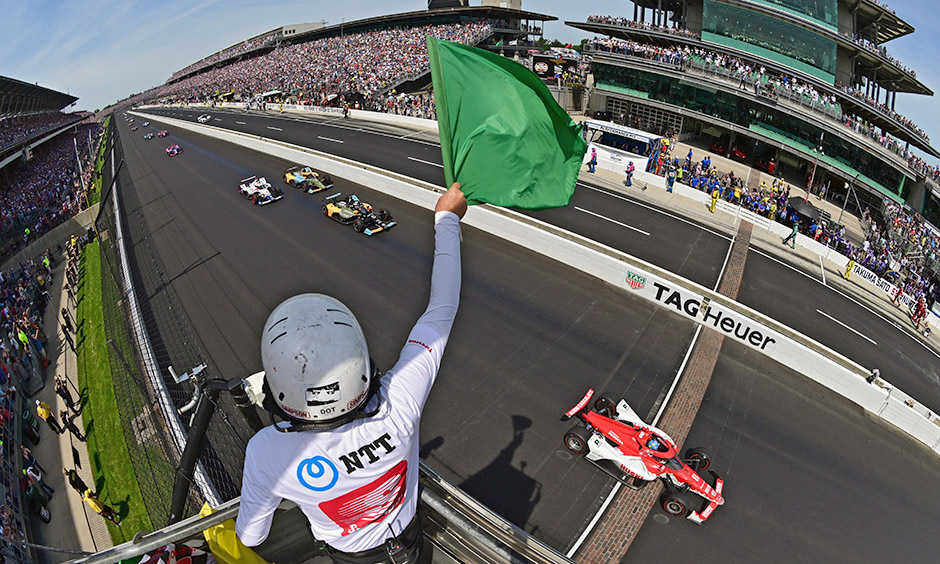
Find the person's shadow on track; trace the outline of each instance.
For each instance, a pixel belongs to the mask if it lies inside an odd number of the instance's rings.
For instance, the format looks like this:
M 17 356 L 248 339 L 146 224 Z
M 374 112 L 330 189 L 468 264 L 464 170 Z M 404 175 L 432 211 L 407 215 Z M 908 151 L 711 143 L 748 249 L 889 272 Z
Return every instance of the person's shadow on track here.
M 461 489 L 487 505 L 499 514 L 517 526 L 522 527 L 527 523 L 528 519 L 541 497 L 541 484 L 529 476 L 525 474 L 526 462 L 520 461 L 517 468 L 513 466 L 513 459 L 516 451 L 522 443 L 524 431 L 530 427 L 532 422 L 528 417 L 515 414 L 512 418 L 513 428 L 513 437 L 511 442 L 502 449 L 493 461 L 459 485 Z

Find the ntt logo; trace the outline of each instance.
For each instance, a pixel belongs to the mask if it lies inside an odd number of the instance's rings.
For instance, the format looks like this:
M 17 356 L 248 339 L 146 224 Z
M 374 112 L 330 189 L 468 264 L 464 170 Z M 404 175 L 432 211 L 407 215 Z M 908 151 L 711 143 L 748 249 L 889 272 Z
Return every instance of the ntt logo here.
M 338 479 L 338 472 L 336 466 L 327 458 L 320 456 L 316 456 L 311 458 L 302 460 L 297 469 L 297 477 L 301 485 L 306 488 L 315 491 L 321 492 L 331 489 L 336 483 Z

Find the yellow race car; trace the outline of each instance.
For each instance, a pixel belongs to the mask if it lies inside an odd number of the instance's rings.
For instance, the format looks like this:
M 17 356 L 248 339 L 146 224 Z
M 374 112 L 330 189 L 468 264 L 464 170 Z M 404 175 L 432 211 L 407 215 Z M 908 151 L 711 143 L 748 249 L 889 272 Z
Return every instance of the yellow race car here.
M 307 166 L 296 166 L 288 169 L 284 174 L 284 179 L 287 184 L 302 189 L 309 194 L 332 188 L 333 184 L 331 177 L 327 174 Z

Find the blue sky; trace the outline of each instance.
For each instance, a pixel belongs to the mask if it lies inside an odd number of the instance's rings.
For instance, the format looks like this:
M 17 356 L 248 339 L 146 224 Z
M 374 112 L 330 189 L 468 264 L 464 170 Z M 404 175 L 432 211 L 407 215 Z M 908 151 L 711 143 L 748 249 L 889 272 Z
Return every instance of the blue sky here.
M 374 16 L 425 9 L 427 0 L 346 0 L 341 2 L 276 0 L 267 2 L 240 0 L 150 0 L 145 2 L 129 0 L 32 0 L 5 3 L 0 48 L 0 74 L 79 96 L 78 108 L 95 109 L 164 82 L 173 72 L 209 54 L 257 34 L 287 24 L 325 20 L 331 24 Z M 919 79 L 940 94 L 940 67 L 931 63 L 940 53 L 940 11 L 925 8 L 923 0 L 893 0 L 888 4 L 918 29 L 913 35 L 888 43 L 889 53 L 917 71 Z M 523 0 L 523 9 L 555 16 L 561 21 L 546 23 L 545 37 L 577 42 L 585 33 L 563 25 L 564 20 L 584 21 L 589 14 L 633 16 L 633 4 L 626 0 L 595 0 L 587 4 L 571 0 Z M 911 118 L 928 132 L 936 145 L 940 145 L 940 115 L 937 98 L 902 94 L 897 101 L 897 110 Z

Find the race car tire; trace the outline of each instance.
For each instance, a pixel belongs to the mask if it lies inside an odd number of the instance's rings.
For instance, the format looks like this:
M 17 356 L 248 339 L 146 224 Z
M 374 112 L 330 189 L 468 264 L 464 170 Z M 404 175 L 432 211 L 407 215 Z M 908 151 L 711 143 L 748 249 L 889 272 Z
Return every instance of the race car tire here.
M 596 400 L 594 406 L 596 411 L 600 414 L 610 418 L 615 419 L 617 415 L 616 406 L 619 400 L 611 393 L 604 393 Z
M 330 175 L 324 173 L 321 177 L 320 180 L 325 186 L 329 186 L 333 184 L 333 183 L 332 179 Z
M 574 426 L 564 436 L 565 447 L 576 454 L 581 455 L 585 454 L 589 451 L 588 442 L 591 437 L 591 432 L 585 428 L 580 426 Z
M 271 188 L 271 192 L 274 197 L 278 197 L 282 195 L 283 195 L 283 191 L 280 189 L 276 187 L 272 186 Z
M 259 202 L 259 198 L 257 194 L 253 194 L 251 198 L 252 202 L 252 203 L 257 205 Z
M 327 205 L 323 204 L 321 210 L 323 214 L 323 215 L 329 217 L 329 211 Z
M 384 208 L 382 208 L 378 210 L 377 215 L 381 221 L 388 221 L 392 219 L 392 217 L 388 209 Z
M 662 496 L 661 503 L 662 508 L 669 514 L 674 516 L 683 517 L 687 516 L 689 513 L 689 504 L 685 497 L 676 493 L 667 493 Z
M 355 232 L 360 233 L 366 229 L 366 225 L 364 221 L 359 218 L 353 219 L 353 227 Z
M 698 471 L 707 469 L 710 465 L 710 458 L 704 450 L 700 447 L 691 447 L 686 450 L 684 462 L 694 470 Z

